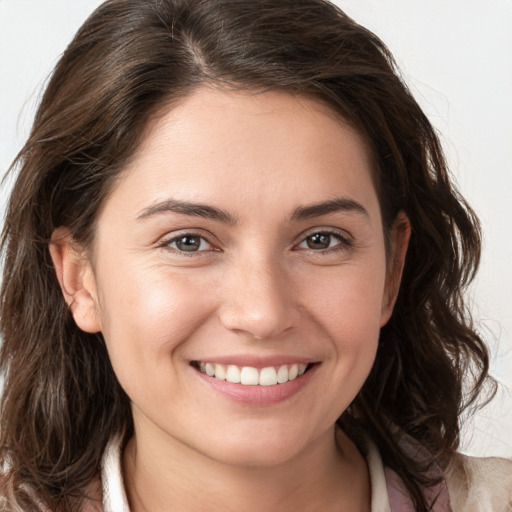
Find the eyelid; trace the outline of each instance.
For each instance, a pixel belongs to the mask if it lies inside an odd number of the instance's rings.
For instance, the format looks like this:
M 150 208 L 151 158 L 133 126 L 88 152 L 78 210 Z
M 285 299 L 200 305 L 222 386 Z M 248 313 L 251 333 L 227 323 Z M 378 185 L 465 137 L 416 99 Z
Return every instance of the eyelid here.
M 205 253 L 221 251 L 218 247 L 218 243 L 216 243 L 212 240 L 214 237 L 200 229 L 189 228 L 171 232 L 167 234 L 159 240 L 157 244 L 160 248 L 181 256 L 187 256 L 187 257 L 203 255 Z M 206 241 L 211 246 L 212 247 L 206 250 L 192 251 L 184 251 L 170 247 L 170 244 L 179 239 L 188 235 L 192 237 L 197 237 Z
M 355 241 L 350 233 L 342 229 L 331 227 L 324 227 L 320 226 L 320 227 L 311 228 L 300 234 L 297 241 L 294 245 L 294 250 L 305 250 L 320 254 L 324 254 L 333 251 L 345 249 L 346 250 L 354 247 Z M 340 241 L 340 243 L 333 247 L 322 250 L 316 250 L 303 248 L 299 248 L 299 245 L 303 243 L 307 238 L 316 234 L 325 234 L 337 237 Z
M 187 257 L 204 255 L 204 253 L 217 252 L 221 251 L 218 242 L 214 241 L 215 237 L 209 233 L 205 233 L 202 229 L 186 228 L 180 230 L 174 231 L 163 236 L 157 243 L 158 247 L 178 255 Z M 351 234 L 345 230 L 339 228 L 318 226 L 307 230 L 300 234 L 293 246 L 293 250 L 303 250 L 313 252 L 319 254 L 323 254 L 340 250 L 347 250 L 354 247 L 355 243 Z M 330 248 L 319 250 L 301 248 L 298 246 L 309 237 L 320 233 L 334 236 L 340 240 L 340 243 Z M 169 247 L 172 242 L 187 235 L 200 238 L 206 241 L 212 247 L 206 250 L 194 251 L 189 252 Z

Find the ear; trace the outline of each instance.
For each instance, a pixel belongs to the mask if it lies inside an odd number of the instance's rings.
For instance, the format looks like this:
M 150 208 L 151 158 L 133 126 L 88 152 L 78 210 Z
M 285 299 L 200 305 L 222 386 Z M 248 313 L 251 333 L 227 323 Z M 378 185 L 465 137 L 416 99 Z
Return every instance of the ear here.
M 67 228 L 61 227 L 54 231 L 49 248 L 50 254 L 56 271 L 56 275 L 65 300 L 69 307 L 78 327 L 85 332 L 94 333 L 101 331 L 101 325 L 99 319 L 97 294 L 94 276 L 90 262 L 84 253 L 73 240 L 71 234 Z
M 389 258 L 385 288 L 383 299 L 381 322 L 381 327 L 387 323 L 391 316 L 398 294 L 408 246 L 411 233 L 411 226 L 408 218 L 404 211 L 400 211 L 397 216 L 391 229 L 390 238 Z

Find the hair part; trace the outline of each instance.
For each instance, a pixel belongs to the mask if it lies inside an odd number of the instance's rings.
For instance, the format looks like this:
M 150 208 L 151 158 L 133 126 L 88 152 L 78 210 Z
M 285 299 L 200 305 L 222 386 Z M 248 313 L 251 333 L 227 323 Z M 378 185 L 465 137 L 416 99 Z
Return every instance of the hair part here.
M 12 501 L 10 510 L 38 511 L 41 501 L 55 511 L 76 511 L 87 498 L 84 489 L 99 471 L 104 446 L 113 435 L 134 432 L 129 400 L 114 375 L 101 334 L 94 335 L 79 331 L 62 296 L 48 249 L 54 231 L 64 225 L 83 248 L 92 247 L 98 215 L 115 183 L 142 140 L 148 126 L 164 105 L 171 105 L 205 85 L 238 90 L 278 90 L 315 97 L 356 129 L 366 141 L 375 159 L 374 180 L 381 206 L 385 233 L 389 233 L 398 213 L 403 210 L 411 222 L 412 232 L 401 285 L 392 318 L 382 330 L 377 358 L 368 380 L 339 423 L 350 434 L 365 429 L 379 446 L 384 462 L 402 477 L 419 512 L 431 509 L 421 488 L 438 482 L 428 472 L 435 463 L 446 469 L 459 443 L 459 415 L 474 402 L 486 379 L 489 365 L 486 346 L 473 327 L 462 296 L 480 261 L 480 231 L 476 216 L 451 183 L 437 134 L 398 75 L 393 58 L 380 39 L 324 0 L 109 0 L 97 9 L 82 26 L 57 65 L 39 107 L 29 139 L 12 166 L 20 169 L 10 200 L 1 242 L 5 261 L 1 295 L 0 328 L 4 341 L 0 354 L 0 366 L 5 376 L 5 390 L 1 401 L 0 465 L 10 468 L 2 484 Z M 402 449 L 398 438 L 403 434 L 426 448 L 432 454 L 428 461 L 417 462 Z M 473 377 L 465 394 L 463 387 L 466 377 Z

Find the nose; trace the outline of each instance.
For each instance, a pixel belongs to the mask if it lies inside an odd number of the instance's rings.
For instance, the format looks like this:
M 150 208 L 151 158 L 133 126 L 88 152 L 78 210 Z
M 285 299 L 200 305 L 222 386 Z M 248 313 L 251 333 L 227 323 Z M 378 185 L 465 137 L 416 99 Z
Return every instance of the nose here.
M 253 258 L 245 260 L 243 264 L 237 265 L 226 279 L 221 292 L 221 305 L 219 309 L 220 319 L 225 328 L 260 340 L 274 338 L 297 326 L 300 315 L 298 306 L 295 302 L 291 280 L 285 271 L 274 261 L 270 258 L 257 260 Z

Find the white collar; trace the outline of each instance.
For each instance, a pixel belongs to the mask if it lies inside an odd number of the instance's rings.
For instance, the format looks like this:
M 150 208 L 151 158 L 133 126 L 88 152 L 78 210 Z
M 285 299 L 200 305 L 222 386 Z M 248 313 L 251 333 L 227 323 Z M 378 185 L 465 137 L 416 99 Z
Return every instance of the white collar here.
M 104 452 L 101 464 L 101 476 L 103 496 L 103 512 L 130 512 L 127 498 L 123 481 L 121 466 L 121 437 L 117 437 L 110 440 Z
M 101 475 L 103 495 L 103 512 L 130 512 L 127 498 L 123 482 L 121 466 L 121 438 L 118 437 L 111 440 L 107 446 L 102 459 L 101 468 Z M 389 501 L 385 473 L 381 457 L 375 445 L 371 440 L 366 440 L 366 453 L 365 455 L 369 470 L 371 485 L 371 512 L 392 512 Z

